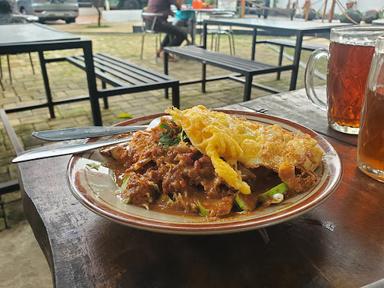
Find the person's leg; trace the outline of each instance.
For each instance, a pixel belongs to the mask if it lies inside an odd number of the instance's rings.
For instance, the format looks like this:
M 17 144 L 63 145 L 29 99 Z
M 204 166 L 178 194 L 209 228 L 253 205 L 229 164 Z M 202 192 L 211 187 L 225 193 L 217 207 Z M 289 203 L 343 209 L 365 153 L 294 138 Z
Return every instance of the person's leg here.
M 167 33 L 167 35 L 164 39 L 161 46 L 162 48 L 166 46 L 179 46 L 186 38 L 187 40 L 187 33 L 178 27 L 172 25 L 172 24 L 165 22 L 157 22 L 155 26 L 155 31 Z M 172 36 L 172 39 L 170 39 L 170 36 Z
M 170 35 L 167 33 L 161 43 L 161 49 L 164 47 L 169 46 L 170 40 Z
M 162 40 L 160 48 L 162 49 L 163 47 L 168 46 L 171 38 L 169 34 L 167 22 L 156 22 L 154 29 L 156 32 L 165 33 L 167 33 L 166 34 L 163 40 Z
M 192 23 L 191 19 L 187 19 L 189 20 L 178 20 L 174 21 L 173 25 L 179 28 L 184 32 L 186 33 L 187 39 L 186 37 L 187 45 L 189 45 L 194 41 L 190 41 L 188 35 L 190 35 L 193 40 L 193 30 Z
M 161 43 L 160 42 L 160 47 L 158 51 L 156 53 L 156 57 L 160 57 L 161 54 L 163 50 L 163 47 L 168 46 L 169 46 L 170 38 L 170 37 L 166 28 L 166 27 L 162 24 L 166 22 L 162 22 L 158 21 L 159 22 L 156 22 L 154 27 L 154 31 L 162 33 L 166 33 L 166 34 Z
M 265 0 L 264 3 L 264 7 L 265 5 L 266 9 L 264 9 L 264 13 L 263 14 L 265 20 L 268 16 L 270 4 L 270 0 Z
M 178 27 L 171 25 L 170 26 L 168 32 L 170 34 L 173 36 L 170 43 L 169 42 L 169 46 L 180 46 L 184 40 L 187 40 L 187 34 L 184 30 L 179 27 Z

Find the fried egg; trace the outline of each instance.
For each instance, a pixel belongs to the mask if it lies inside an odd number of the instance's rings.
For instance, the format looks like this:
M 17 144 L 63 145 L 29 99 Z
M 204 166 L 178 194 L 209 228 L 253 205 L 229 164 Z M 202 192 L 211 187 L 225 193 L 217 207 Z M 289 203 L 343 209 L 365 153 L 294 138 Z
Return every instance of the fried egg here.
M 295 133 L 288 131 L 277 125 L 268 125 L 251 121 L 220 112 L 212 111 L 200 105 L 184 110 L 171 108 L 166 111 L 172 116 L 174 122 L 184 130 L 193 145 L 202 153 L 210 157 L 216 173 L 230 186 L 244 194 L 251 194 L 251 188 L 242 178 L 236 164 L 240 163 L 249 168 L 255 168 L 262 166 L 272 169 L 281 175 L 291 175 L 284 178 L 294 177 L 295 169 L 298 168 L 305 171 L 314 171 L 320 164 L 324 153 L 315 139 L 306 134 L 299 132 Z M 286 180 L 288 185 L 290 187 L 290 181 Z

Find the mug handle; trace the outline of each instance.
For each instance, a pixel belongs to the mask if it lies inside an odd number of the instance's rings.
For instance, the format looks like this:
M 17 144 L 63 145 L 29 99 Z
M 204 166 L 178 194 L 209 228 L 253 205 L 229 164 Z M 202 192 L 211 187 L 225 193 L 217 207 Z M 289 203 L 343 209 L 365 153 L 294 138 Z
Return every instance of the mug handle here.
M 304 79 L 305 85 L 306 94 L 309 100 L 315 105 L 321 109 L 327 111 L 328 107 L 327 103 L 320 99 L 316 93 L 314 87 L 314 79 L 316 63 L 322 58 L 325 57 L 329 60 L 329 54 L 328 50 L 324 49 L 317 49 L 310 55 L 305 71 Z

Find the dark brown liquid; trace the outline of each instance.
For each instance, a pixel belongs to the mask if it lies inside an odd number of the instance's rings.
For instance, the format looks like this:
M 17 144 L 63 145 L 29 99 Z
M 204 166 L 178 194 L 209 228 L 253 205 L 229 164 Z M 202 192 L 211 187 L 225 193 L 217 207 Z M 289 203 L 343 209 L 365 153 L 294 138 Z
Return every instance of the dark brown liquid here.
M 374 47 L 369 46 L 349 45 L 332 42 L 330 46 L 330 57 L 328 67 L 328 81 L 327 90 L 329 108 L 328 111 L 328 117 L 330 121 L 339 125 L 357 128 L 359 127 L 361 111 L 365 92 L 367 79 L 370 68 L 372 58 L 374 51 Z
M 359 161 L 371 167 L 371 168 L 384 171 L 384 99 L 384 87 L 379 87 L 376 92 L 368 91 L 366 102 L 364 106 L 362 123 L 359 134 L 359 140 L 358 153 Z

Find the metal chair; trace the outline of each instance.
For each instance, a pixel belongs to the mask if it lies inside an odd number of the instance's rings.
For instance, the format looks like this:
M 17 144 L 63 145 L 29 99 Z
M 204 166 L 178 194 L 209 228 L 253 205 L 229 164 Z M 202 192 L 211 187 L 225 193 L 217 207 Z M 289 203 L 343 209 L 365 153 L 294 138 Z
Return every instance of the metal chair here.
M 230 51 L 230 55 L 235 55 L 235 46 L 234 35 L 231 25 L 228 29 L 224 29 L 220 26 L 217 26 L 217 28 L 212 28 L 207 30 L 207 34 L 212 36 L 211 37 L 211 50 L 216 51 L 220 51 L 220 46 L 221 36 L 223 35 L 227 36 Z M 217 12 L 213 13 L 208 17 L 211 18 L 232 18 L 236 16 L 235 12 L 227 11 L 223 12 Z M 200 43 L 201 45 L 201 41 L 202 37 L 200 37 Z
M 143 58 L 144 48 L 145 38 L 147 34 L 154 34 L 155 36 L 155 55 L 161 44 L 161 33 L 155 31 L 154 29 L 158 18 L 163 16 L 163 14 L 159 13 L 142 12 L 142 17 L 143 21 L 142 30 L 143 31 L 141 45 L 141 52 L 140 57 L 141 61 Z
M 231 26 L 230 25 L 228 29 L 224 29 L 220 26 L 218 26 L 217 29 L 213 29 L 207 33 L 212 33 L 211 48 L 212 50 L 213 48 L 213 42 L 215 42 L 215 51 L 219 51 L 220 49 L 220 41 L 221 35 L 226 35 L 228 38 L 229 47 L 230 51 L 230 55 L 235 55 L 235 47 L 234 34 Z M 232 18 L 236 16 L 236 12 L 226 11 L 224 12 L 217 12 L 210 15 L 210 18 Z

